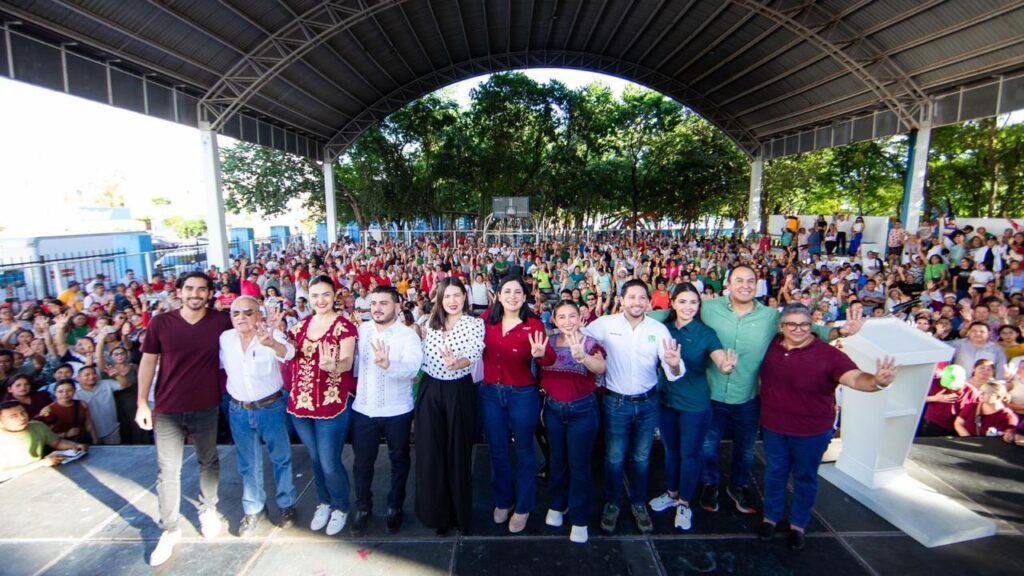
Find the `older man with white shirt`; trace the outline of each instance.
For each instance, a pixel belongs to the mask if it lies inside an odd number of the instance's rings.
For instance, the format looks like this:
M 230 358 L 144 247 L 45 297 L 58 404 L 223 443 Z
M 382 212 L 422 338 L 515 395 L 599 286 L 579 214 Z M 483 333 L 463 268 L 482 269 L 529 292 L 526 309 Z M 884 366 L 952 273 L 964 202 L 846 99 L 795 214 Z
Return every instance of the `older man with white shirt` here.
M 229 423 L 236 448 L 238 470 L 242 477 L 243 490 L 242 501 L 244 514 L 238 533 L 241 538 L 254 533 L 264 512 L 266 496 L 263 483 L 263 458 L 260 440 L 266 443 L 273 466 L 277 493 L 276 502 L 280 511 L 278 524 L 285 528 L 294 525 L 296 494 L 293 478 L 291 451 L 286 412 L 287 395 L 284 391 L 280 363 L 292 359 L 296 350 L 278 328 L 281 317 L 276 308 L 270 311 L 266 320 L 262 322 L 259 302 L 253 296 L 241 296 L 232 302 L 230 312 L 233 329 L 223 332 L 220 337 L 220 360 L 227 374 L 227 389 L 230 396 Z
M 659 364 L 670 381 L 677 381 L 685 372 L 678 346 L 663 323 L 646 316 L 650 301 L 647 286 L 642 280 L 632 279 L 625 282 L 621 289 L 623 313 L 598 318 L 586 327 L 585 333 L 599 342 L 607 352 L 606 393 L 603 404 L 606 452 L 605 461 L 606 499 L 601 518 L 601 528 L 608 533 L 615 531 L 623 489 L 624 468 L 628 456 L 631 510 L 639 530 L 644 533 L 652 532 L 653 526 L 646 508 L 649 461 L 654 429 L 659 419 L 659 401 L 656 388 Z
M 356 510 L 352 524 L 352 534 L 359 537 L 364 533 L 372 510 L 372 481 L 381 435 L 387 440 L 391 472 L 391 487 L 387 498 L 386 529 L 389 534 L 400 530 L 408 476 L 411 464 L 410 453 L 410 433 L 414 411 L 413 380 L 422 364 L 422 344 L 416 332 L 397 320 L 400 296 L 392 286 L 378 286 L 369 295 L 369 306 L 372 322 L 364 322 L 359 326 L 357 361 L 358 386 L 352 413 L 352 442 L 354 453 L 353 473 L 356 498 Z

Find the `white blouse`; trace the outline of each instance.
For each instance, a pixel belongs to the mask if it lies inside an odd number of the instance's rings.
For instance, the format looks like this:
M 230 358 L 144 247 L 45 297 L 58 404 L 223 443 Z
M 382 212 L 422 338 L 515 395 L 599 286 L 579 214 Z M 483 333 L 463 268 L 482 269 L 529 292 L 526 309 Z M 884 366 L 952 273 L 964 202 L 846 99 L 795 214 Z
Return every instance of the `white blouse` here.
M 462 378 L 471 374 L 473 365 L 481 358 L 484 347 L 484 320 L 464 313 L 458 322 L 451 331 L 446 333 L 441 330 L 434 330 L 426 326 L 426 336 L 423 342 L 423 369 L 426 374 L 438 380 L 454 380 Z M 469 360 L 469 366 L 454 371 L 447 368 L 442 358 L 441 349 L 446 346 L 458 358 L 465 358 Z

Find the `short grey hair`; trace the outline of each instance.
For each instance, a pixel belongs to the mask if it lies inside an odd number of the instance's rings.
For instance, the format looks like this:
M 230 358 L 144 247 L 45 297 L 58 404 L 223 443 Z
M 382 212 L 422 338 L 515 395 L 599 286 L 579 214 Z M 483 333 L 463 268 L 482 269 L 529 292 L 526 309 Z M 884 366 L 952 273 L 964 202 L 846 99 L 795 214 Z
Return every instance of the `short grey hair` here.
M 233 300 L 231 306 L 232 308 L 236 303 L 243 302 L 252 302 L 257 310 L 261 304 L 259 300 L 253 296 L 247 295 L 242 295 Z
M 789 315 L 801 314 L 811 319 L 812 315 L 811 310 L 804 304 L 797 302 L 793 302 L 784 306 L 781 312 L 780 319 Z

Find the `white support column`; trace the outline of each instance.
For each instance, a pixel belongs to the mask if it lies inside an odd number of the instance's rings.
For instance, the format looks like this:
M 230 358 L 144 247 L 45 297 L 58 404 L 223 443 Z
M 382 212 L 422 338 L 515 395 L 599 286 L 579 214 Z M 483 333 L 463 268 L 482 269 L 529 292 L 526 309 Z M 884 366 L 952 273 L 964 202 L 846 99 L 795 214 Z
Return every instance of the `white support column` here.
M 200 131 L 202 150 L 202 165 L 203 187 L 207 201 L 207 235 L 208 239 L 207 256 L 208 265 L 215 266 L 221 271 L 227 268 L 229 260 L 222 186 L 220 162 L 216 133 L 209 129 L 209 123 L 200 122 Z
M 931 124 L 930 110 L 922 115 L 918 129 L 914 136 L 908 166 L 910 180 L 905 190 L 904 215 L 904 227 L 907 231 L 912 233 L 916 231 L 920 225 L 921 215 L 924 197 L 924 189 L 926 181 L 930 146 Z
M 327 230 L 327 240 L 328 244 L 333 245 L 338 239 L 338 229 L 336 203 L 335 181 L 333 167 L 334 161 L 330 156 L 325 153 L 323 167 L 325 190 L 325 206 Z
M 751 161 L 751 173 L 748 212 L 747 225 L 747 235 L 760 233 L 761 227 L 761 201 L 762 191 L 763 157 L 760 153 Z

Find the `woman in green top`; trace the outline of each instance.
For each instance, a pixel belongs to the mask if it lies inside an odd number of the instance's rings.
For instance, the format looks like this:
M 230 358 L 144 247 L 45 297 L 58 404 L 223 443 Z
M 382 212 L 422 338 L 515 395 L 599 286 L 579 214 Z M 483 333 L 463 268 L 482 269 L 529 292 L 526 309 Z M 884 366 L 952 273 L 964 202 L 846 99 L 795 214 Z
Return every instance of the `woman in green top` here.
M 930 281 L 934 281 L 936 285 L 940 290 L 945 288 L 948 283 L 948 268 L 945 262 L 943 262 L 942 257 L 936 254 L 931 256 L 928 263 L 925 267 L 924 278 L 924 285 L 927 286 Z
M 706 374 L 709 362 L 714 362 L 720 371 L 730 375 L 738 359 L 734 350 L 725 350 L 714 330 L 704 324 L 700 319 L 700 294 L 692 283 L 684 283 L 676 286 L 672 294 L 671 309 L 665 322 L 671 335 L 680 345 L 680 353 L 687 370 L 683 377 L 671 383 L 662 374 L 658 387 L 661 401 L 660 422 L 661 437 L 665 448 L 667 491 L 650 501 L 651 510 L 659 512 L 675 507 L 674 527 L 684 530 L 690 530 L 693 516 L 688 503 L 695 492 L 700 476 L 702 447 L 711 419 L 711 399 Z

